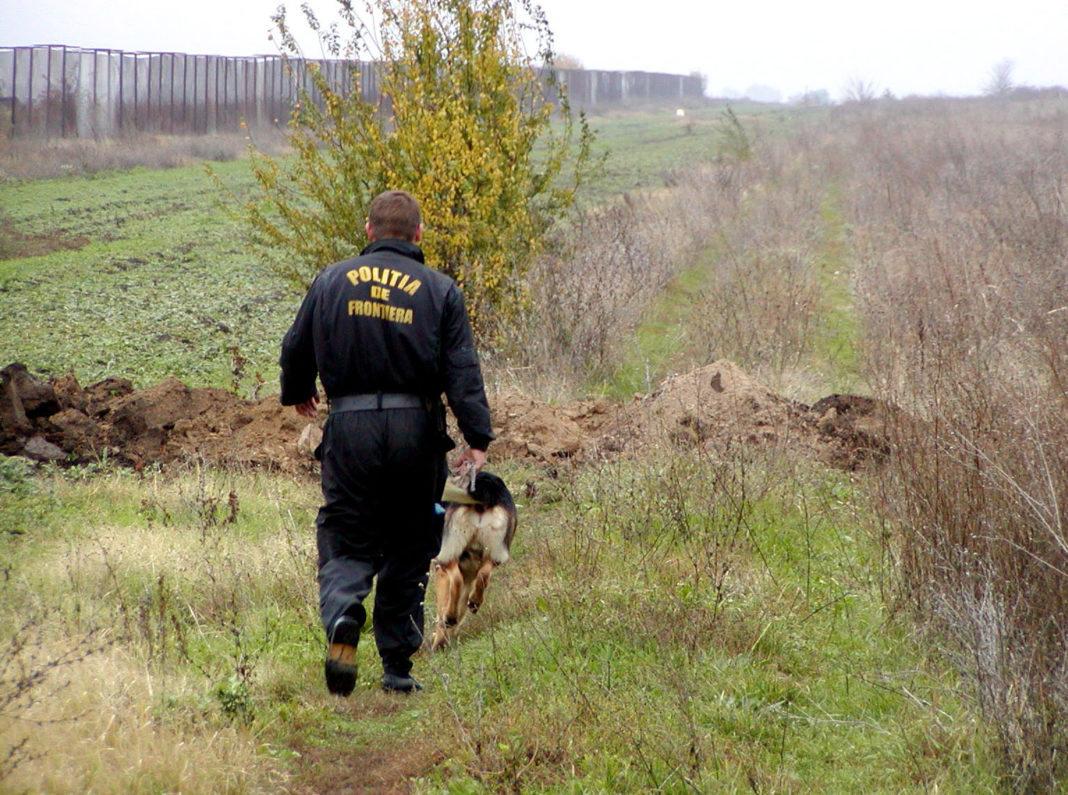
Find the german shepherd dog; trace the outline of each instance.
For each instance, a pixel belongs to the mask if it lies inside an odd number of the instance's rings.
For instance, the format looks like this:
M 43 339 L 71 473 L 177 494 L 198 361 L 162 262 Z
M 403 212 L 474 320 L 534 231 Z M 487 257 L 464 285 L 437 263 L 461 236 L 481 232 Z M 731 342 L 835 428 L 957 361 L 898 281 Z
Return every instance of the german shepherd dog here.
M 501 478 L 486 472 L 478 472 L 473 481 L 467 476 L 471 504 L 446 502 L 443 538 L 440 551 L 431 563 L 436 579 L 437 620 L 430 650 L 439 650 L 448 644 L 467 610 L 475 614 L 483 603 L 486 588 L 494 568 L 509 560 L 511 542 L 516 529 L 516 507 L 511 494 Z

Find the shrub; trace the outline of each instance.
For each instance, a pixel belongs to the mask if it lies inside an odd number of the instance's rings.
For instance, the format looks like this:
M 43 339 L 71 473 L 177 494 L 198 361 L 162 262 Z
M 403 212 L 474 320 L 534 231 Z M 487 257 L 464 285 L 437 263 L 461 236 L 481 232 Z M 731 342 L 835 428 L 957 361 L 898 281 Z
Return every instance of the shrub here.
M 279 252 L 279 273 L 304 288 L 324 265 L 354 255 L 362 246 L 366 210 L 374 196 L 387 189 L 407 190 L 419 199 L 427 223 L 423 243 L 428 262 L 463 284 L 474 326 L 485 335 L 492 313 L 514 317 L 522 296 L 522 275 L 545 231 L 573 202 L 575 190 L 589 175 L 591 132 L 580 116 L 577 147 L 573 147 L 573 123 L 565 95 L 555 84 L 551 35 L 543 15 L 529 0 L 374 0 L 361 19 L 346 1 L 339 5 L 348 40 L 334 26 L 325 31 L 309 7 L 304 11 L 332 57 L 376 62 L 377 98 L 335 87 L 315 64 L 308 67 L 315 94 L 304 92 L 294 115 L 289 139 L 297 155 L 290 168 L 264 155 L 253 158 L 253 170 L 263 197 L 247 206 L 247 215 L 256 240 Z M 287 51 L 299 55 L 283 10 L 276 17 Z M 550 94 L 561 117 L 557 127 L 550 127 L 553 111 L 538 66 L 546 70 Z M 538 45 L 535 58 L 526 55 L 522 35 L 529 29 Z M 361 85 L 357 62 L 353 62 L 352 85 Z

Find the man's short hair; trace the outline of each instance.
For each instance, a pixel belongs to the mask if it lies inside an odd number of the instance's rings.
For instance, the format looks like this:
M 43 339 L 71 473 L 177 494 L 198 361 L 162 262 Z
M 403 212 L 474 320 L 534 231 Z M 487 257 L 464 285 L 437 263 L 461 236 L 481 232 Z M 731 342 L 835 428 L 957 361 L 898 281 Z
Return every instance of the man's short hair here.
M 374 198 L 370 205 L 368 221 L 375 239 L 398 239 L 413 241 L 422 222 L 418 202 L 406 191 L 392 190 L 383 193 Z

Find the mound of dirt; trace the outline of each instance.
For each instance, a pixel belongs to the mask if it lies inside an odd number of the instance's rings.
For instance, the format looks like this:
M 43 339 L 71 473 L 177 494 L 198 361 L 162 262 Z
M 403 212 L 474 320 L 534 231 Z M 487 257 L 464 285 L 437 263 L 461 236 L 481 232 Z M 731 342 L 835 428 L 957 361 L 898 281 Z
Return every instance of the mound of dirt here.
M 0 453 L 73 464 L 93 460 L 105 455 L 138 468 L 153 462 L 169 463 L 199 459 L 228 465 L 250 465 L 289 471 L 311 471 L 315 462 L 297 448 L 302 432 L 309 422 L 279 404 L 276 396 L 250 402 L 222 389 L 191 388 L 172 377 L 153 387 L 136 392 L 126 379 L 110 378 L 83 389 L 71 374 L 47 383 L 32 378 L 22 364 L 12 364 L 0 371 Z
M 563 406 L 541 403 L 516 391 L 506 391 L 492 399 L 492 412 L 497 438 L 492 447 L 494 457 L 523 459 L 546 463 L 578 457 L 588 450 L 605 428 L 614 423 L 619 408 L 607 400 L 581 401 Z
M 853 395 L 834 394 L 817 401 L 809 411 L 816 419 L 817 442 L 820 458 L 833 466 L 853 471 L 869 463 L 881 463 L 891 453 L 890 436 L 892 427 L 899 423 L 915 423 L 916 419 L 907 417 L 899 408 L 873 398 Z
M 722 452 L 757 447 L 786 449 L 843 469 L 855 470 L 869 463 L 882 461 L 890 451 L 888 422 L 902 415 L 892 407 L 872 398 L 841 394 L 829 396 L 810 406 L 773 393 L 729 360 L 720 360 L 701 368 L 665 379 L 656 391 L 630 408 L 627 421 L 617 424 L 630 429 L 623 447 L 629 449 L 670 440 L 674 444 L 697 446 Z
M 769 391 L 730 361 L 720 360 L 697 370 L 668 378 L 640 406 L 642 435 L 669 438 L 676 442 L 695 444 L 713 443 L 722 447 L 794 440 L 808 432 L 808 407 L 786 399 Z
M 491 451 L 495 459 L 522 459 L 552 469 L 562 461 L 617 455 L 639 455 L 649 447 L 666 443 L 723 450 L 772 445 L 804 453 L 837 467 L 852 469 L 883 458 L 890 452 L 886 424 L 900 413 L 872 398 L 834 394 L 810 407 L 774 394 L 731 362 L 722 360 L 692 372 L 667 378 L 653 394 L 624 405 L 601 399 L 554 406 L 514 391 L 501 392 L 491 400 L 497 438 Z M 190 388 L 173 377 L 139 392 L 126 379 L 110 378 L 83 389 L 71 374 L 46 383 L 31 376 L 24 365 L 15 363 L 0 371 L 0 453 L 67 464 L 96 460 L 103 455 L 138 468 L 154 462 L 170 463 L 203 460 L 220 465 L 255 466 L 295 473 L 314 473 L 317 465 L 312 456 L 326 411 L 314 423 L 281 406 L 276 395 L 251 402 L 219 388 Z

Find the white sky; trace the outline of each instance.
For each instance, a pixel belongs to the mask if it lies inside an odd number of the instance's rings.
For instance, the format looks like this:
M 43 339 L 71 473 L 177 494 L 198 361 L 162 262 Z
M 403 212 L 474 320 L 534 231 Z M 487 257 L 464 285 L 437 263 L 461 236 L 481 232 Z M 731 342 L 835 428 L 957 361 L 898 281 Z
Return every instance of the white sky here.
M 705 74 L 711 95 L 761 84 L 779 90 L 784 98 L 808 90 L 825 89 L 837 98 L 850 80 L 859 80 L 900 96 L 915 94 L 975 95 L 986 85 L 996 62 L 1012 60 L 1014 82 L 1033 86 L 1068 85 L 1068 0 L 903 0 L 880 4 L 855 0 L 732 0 L 718 3 L 684 0 L 540 0 L 555 36 L 556 51 L 578 57 L 586 68 Z M 269 19 L 281 0 L 181 0 L 165 3 L 154 0 L 0 0 L 0 46 L 51 44 L 133 50 L 245 55 L 277 52 L 268 35 L 273 25 Z M 332 0 L 309 0 L 324 18 L 336 7 Z M 287 2 L 292 17 L 299 13 L 299 0 Z

